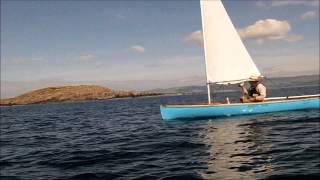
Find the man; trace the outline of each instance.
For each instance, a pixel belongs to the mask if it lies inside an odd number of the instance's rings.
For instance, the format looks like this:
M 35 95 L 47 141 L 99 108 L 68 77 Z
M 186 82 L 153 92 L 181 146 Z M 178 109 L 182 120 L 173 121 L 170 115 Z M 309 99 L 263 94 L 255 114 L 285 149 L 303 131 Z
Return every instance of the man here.
M 266 88 L 263 84 L 259 82 L 259 77 L 257 76 L 251 76 L 249 79 L 250 88 L 248 90 L 244 87 L 244 83 L 240 83 L 239 86 L 240 87 L 241 87 L 243 93 L 243 97 L 239 100 L 244 103 L 249 102 L 262 102 L 266 96 Z

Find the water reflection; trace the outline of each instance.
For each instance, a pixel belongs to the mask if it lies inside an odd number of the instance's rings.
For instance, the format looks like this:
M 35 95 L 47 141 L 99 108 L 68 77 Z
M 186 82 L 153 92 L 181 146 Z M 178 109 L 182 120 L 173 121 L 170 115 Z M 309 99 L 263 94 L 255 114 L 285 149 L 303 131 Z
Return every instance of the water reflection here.
M 218 120 L 209 120 L 206 129 L 202 133 L 204 143 L 208 145 L 209 157 L 207 161 L 208 169 L 200 174 L 205 179 L 219 178 L 228 179 L 252 179 L 261 178 L 273 170 L 271 162 L 272 158 L 270 154 L 266 153 L 272 148 L 270 143 L 266 143 L 265 135 L 267 130 L 255 125 L 255 120 Z

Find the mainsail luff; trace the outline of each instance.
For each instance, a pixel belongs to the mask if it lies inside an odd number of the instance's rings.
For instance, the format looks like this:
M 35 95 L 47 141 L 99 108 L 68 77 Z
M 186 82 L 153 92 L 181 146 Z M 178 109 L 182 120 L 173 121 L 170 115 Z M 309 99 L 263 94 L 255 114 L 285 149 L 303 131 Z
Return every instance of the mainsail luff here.
M 258 69 L 252 60 L 230 19 L 222 3 L 220 0 L 200 0 L 203 33 L 205 57 L 206 67 L 207 83 L 232 84 L 247 80 L 251 75 L 257 76 L 261 75 Z

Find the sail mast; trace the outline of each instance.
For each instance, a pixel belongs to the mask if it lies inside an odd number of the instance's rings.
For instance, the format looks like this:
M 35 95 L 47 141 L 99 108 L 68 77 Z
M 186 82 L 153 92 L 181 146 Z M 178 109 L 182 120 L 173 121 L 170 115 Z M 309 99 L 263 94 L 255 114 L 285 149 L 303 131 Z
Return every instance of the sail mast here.
M 210 83 L 207 83 L 207 87 L 208 99 L 208 104 L 211 104 L 211 94 L 210 87 Z
M 206 47 L 206 43 L 205 36 L 206 33 L 204 32 L 205 30 L 204 16 L 203 13 L 204 15 L 203 10 L 204 10 L 201 3 L 202 3 L 202 0 L 200 0 L 200 5 L 202 25 L 202 29 L 203 39 L 204 47 Z M 210 83 L 207 75 L 206 77 L 207 79 L 207 88 L 208 100 L 208 104 L 211 104 L 211 98 Z M 208 74 L 208 66 L 206 58 L 207 59 L 206 55 L 207 56 L 206 52 L 204 53 L 205 57 L 204 56 L 205 60 L 205 63 L 206 75 Z M 205 48 L 204 51 L 206 51 Z

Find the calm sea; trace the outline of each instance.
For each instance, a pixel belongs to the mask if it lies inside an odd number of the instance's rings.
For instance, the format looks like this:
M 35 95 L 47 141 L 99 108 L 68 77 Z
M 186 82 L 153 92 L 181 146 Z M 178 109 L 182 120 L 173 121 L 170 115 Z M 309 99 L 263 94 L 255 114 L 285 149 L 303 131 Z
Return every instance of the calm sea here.
M 194 96 L 176 96 L 124 99 L 75 103 L 62 103 L 5 107 L 1 107 L 1 157 L 0 161 L 1 179 L 26 179 L 30 180 L 43 179 L 151 179 L 318 179 L 320 175 L 320 110 L 310 110 L 274 113 L 246 116 L 192 120 L 186 121 L 163 121 L 160 116 L 159 105 L 164 104 L 206 102 L 206 95 L 196 95 Z M 305 87 L 282 90 L 269 90 L 269 94 L 276 96 L 281 96 L 285 93 L 294 95 L 319 93 L 319 87 Z M 225 93 L 218 96 L 228 95 L 234 102 L 240 94 L 233 93 Z

